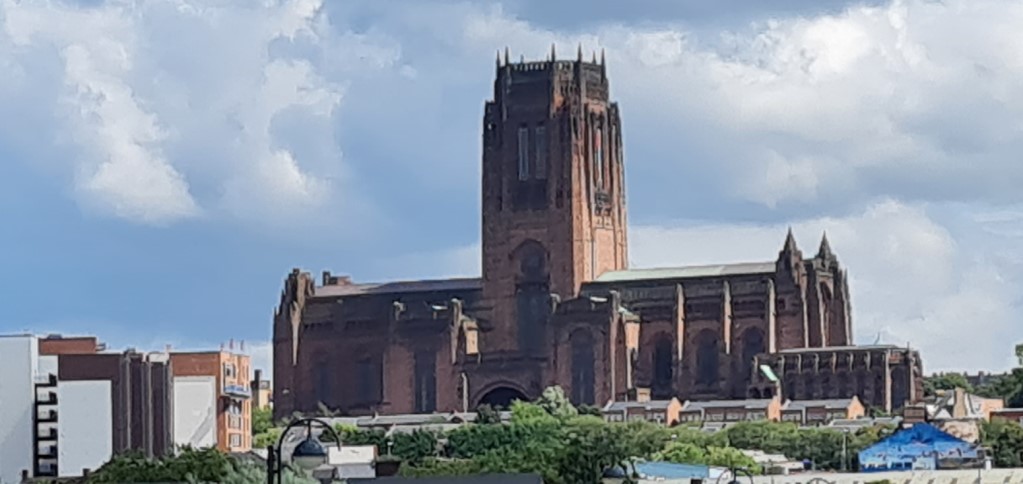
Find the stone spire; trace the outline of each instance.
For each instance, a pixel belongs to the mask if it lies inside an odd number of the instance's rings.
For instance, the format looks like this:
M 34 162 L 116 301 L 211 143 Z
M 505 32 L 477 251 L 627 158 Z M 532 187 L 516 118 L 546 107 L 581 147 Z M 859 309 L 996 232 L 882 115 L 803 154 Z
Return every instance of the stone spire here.
M 783 253 L 787 253 L 792 254 L 796 253 L 798 250 L 791 226 L 789 227 L 782 251 Z
M 828 259 L 835 258 L 831 248 L 825 231 L 822 236 L 822 238 L 817 256 L 818 258 L 823 259 Z

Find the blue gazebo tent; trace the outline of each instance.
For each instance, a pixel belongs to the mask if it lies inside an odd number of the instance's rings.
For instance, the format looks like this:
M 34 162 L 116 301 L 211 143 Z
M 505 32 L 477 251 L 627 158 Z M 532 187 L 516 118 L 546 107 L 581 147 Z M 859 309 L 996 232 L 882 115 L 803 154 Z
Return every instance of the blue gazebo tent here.
M 983 453 L 979 447 L 949 434 L 927 423 L 918 423 L 910 428 L 902 430 L 859 452 L 859 467 L 861 472 L 874 472 L 921 469 L 934 469 L 971 467 L 975 464 L 982 464 Z

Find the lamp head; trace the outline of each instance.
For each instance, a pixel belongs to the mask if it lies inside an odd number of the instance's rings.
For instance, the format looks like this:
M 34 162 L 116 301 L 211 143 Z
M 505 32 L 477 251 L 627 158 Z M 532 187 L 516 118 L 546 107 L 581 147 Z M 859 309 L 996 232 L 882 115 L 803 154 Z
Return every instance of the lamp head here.
M 326 463 L 328 455 L 326 450 L 314 437 L 310 436 L 296 446 L 292 454 L 291 459 L 296 465 L 306 470 L 312 470 Z

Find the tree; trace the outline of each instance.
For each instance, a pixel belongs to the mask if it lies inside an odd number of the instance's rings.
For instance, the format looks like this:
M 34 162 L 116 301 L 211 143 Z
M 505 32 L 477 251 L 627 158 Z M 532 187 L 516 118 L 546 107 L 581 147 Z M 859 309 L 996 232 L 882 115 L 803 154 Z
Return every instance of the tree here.
M 577 407 L 578 413 L 581 415 L 589 415 L 599 417 L 603 417 L 603 413 L 601 408 L 591 405 L 584 404 Z
M 500 412 L 490 405 L 488 404 L 481 404 L 476 411 L 476 418 L 474 423 L 483 425 L 492 424 L 497 424 L 501 423 L 501 419 Z
M 973 388 L 963 374 L 957 373 L 946 373 L 934 375 L 924 378 L 924 394 L 929 396 L 934 395 L 940 390 L 953 390 L 957 388 L 962 388 L 969 392 L 973 393 Z
M 682 464 L 699 464 L 718 467 L 741 468 L 755 474 L 762 472 L 759 465 L 750 457 L 733 447 L 719 447 L 713 446 L 703 447 L 687 442 L 673 442 L 657 455 L 657 459 Z
M 122 483 L 126 482 L 145 483 L 174 482 L 214 482 L 234 484 L 258 484 L 266 481 L 265 468 L 256 462 L 230 457 L 212 448 L 198 450 L 186 447 L 182 449 L 179 454 L 158 459 L 148 459 L 138 454 L 128 454 L 115 457 L 87 477 L 87 483 Z M 303 484 L 317 482 L 285 470 L 284 481 L 288 483 Z
M 996 466 L 1001 467 L 1018 467 L 1023 466 L 1023 434 L 1023 428 L 1016 422 L 1001 420 L 982 423 L 981 434 L 982 443 L 991 450 L 991 455 Z
M 545 389 L 538 400 L 537 398 L 536 405 L 538 406 L 554 417 L 561 419 L 569 418 L 578 415 L 578 411 L 572 404 L 560 386 L 553 386 Z
M 266 407 L 262 408 L 253 408 L 251 418 L 252 434 L 254 436 L 266 432 L 274 427 L 272 416 L 272 409 Z

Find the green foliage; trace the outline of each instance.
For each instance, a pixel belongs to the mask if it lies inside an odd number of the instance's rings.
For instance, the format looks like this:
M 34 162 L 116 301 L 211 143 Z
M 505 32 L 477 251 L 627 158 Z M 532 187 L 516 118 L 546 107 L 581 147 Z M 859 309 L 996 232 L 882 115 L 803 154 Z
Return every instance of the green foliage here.
M 276 446 L 281 435 L 283 429 L 279 428 L 271 428 L 263 432 L 253 436 L 253 448 L 264 449 L 271 445 Z
M 1000 420 L 982 423 L 981 432 L 982 443 L 985 447 L 989 448 L 994 465 L 998 467 L 1018 467 L 1023 466 L 1023 428 L 1016 422 Z
M 480 464 L 472 460 L 462 459 L 444 459 L 430 458 L 414 465 L 403 464 L 399 471 L 399 475 L 406 477 L 449 476 L 457 476 L 477 474 L 481 472 Z
M 480 425 L 497 424 L 501 423 L 501 419 L 500 412 L 488 404 L 483 404 L 478 407 L 476 411 L 476 416 L 475 423 Z
M 89 476 L 88 483 L 122 483 L 126 482 L 147 483 L 170 482 L 247 484 L 254 484 L 266 482 L 266 469 L 254 462 L 241 460 L 230 457 L 212 448 L 198 450 L 184 447 L 178 455 L 157 459 L 147 459 L 137 454 L 129 454 L 116 457 Z M 285 471 L 284 482 L 296 484 L 317 482 Z
M 553 386 L 545 389 L 535 404 L 556 418 L 561 419 L 569 418 L 578 415 L 578 410 L 572 404 L 560 386 Z
M 703 447 L 687 442 L 672 442 L 664 450 L 656 455 L 655 459 L 684 464 L 699 464 L 722 467 L 735 468 L 742 468 L 754 474 L 759 474 L 761 470 L 755 461 L 750 457 L 744 454 L 740 450 L 733 447 L 719 447 L 715 446 Z
M 893 428 L 881 426 L 865 428 L 856 433 L 845 435 L 841 432 L 830 428 L 800 428 L 790 423 L 764 422 L 746 422 L 732 426 L 726 430 L 728 445 L 741 449 L 762 450 L 769 453 L 778 453 L 794 459 L 810 459 L 818 469 L 831 470 L 850 469 L 855 467 L 855 456 L 862 450 L 877 442 L 890 433 Z M 843 464 L 843 443 L 845 448 Z
M 268 431 L 274 427 L 272 416 L 272 409 L 268 408 L 254 408 L 251 413 L 252 431 L 252 435 L 258 435 Z
M 587 415 L 599 417 L 603 417 L 602 410 L 598 407 L 591 405 L 584 404 L 577 407 L 579 415 Z
M 435 432 L 420 430 L 416 430 L 408 434 L 397 434 L 392 436 L 391 440 L 393 443 L 392 453 L 407 463 L 417 464 L 427 458 L 436 456 L 438 448 L 438 436 Z
M 543 421 L 556 422 L 556 418 L 543 408 L 535 404 L 519 401 L 514 401 L 511 406 L 511 419 L 512 423 L 523 423 L 535 421 Z
M 953 390 L 957 388 L 962 388 L 969 392 L 973 392 L 973 389 L 963 374 L 955 373 L 947 373 L 945 374 L 939 374 L 924 378 L 924 392 L 926 396 L 935 395 L 938 390 Z

